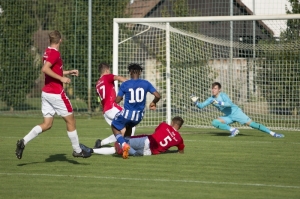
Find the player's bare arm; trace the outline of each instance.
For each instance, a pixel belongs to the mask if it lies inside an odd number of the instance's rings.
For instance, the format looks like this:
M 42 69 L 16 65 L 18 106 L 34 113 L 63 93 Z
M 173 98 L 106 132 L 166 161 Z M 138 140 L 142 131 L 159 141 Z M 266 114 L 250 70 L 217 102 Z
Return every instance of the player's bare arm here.
M 72 81 L 69 78 L 61 76 L 57 74 L 51 70 L 52 64 L 50 62 L 46 62 L 43 66 L 41 70 L 44 73 L 51 77 L 59 80 L 64 83 L 69 83 Z
M 116 103 L 120 103 L 122 101 L 123 97 L 119 96 L 117 96 L 115 100 Z
M 114 78 L 114 80 L 117 80 L 121 82 L 124 82 L 128 79 L 122 76 L 119 76 L 115 75 Z
M 67 75 L 78 76 L 79 75 L 79 71 L 75 69 L 71 70 L 63 71 L 63 75 Z
M 155 97 L 152 102 L 151 102 L 149 106 L 150 110 L 156 110 L 156 103 L 160 100 L 161 96 L 160 95 L 156 90 L 153 94 Z

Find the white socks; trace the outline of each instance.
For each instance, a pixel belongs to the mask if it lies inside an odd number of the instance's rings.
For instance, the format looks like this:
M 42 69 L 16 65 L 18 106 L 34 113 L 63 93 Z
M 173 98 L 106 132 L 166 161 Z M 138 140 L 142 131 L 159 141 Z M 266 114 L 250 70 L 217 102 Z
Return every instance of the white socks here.
M 93 150 L 95 154 L 106 155 L 111 155 L 116 153 L 114 152 L 116 152 L 114 147 L 103 147 L 105 148 L 93 149 Z
M 107 145 L 108 144 L 113 143 L 117 141 L 114 134 L 110 135 L 110 136 L 106 138 L 101 141 L 101 146 Z
M 41 133 L 42 133 L 42 128 L 38 125 L 36 126 L 23 138 L 24 140 L 24 145 L 25 145 L 30 141 L 36 137 Z
M 67 132 L 69 138 L 72 144 L 73 149 L 76 153 L 80 153 L 82 150 L 79 145 L 79 141 L 77 133 L 77 131 L 75 130 L 71 132 Z

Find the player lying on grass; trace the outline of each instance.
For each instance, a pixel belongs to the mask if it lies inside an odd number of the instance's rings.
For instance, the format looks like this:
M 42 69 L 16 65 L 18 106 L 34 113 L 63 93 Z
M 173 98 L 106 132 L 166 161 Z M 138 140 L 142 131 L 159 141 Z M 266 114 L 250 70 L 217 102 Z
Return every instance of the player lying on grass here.
M 133 136 L 129 139 L 128 144 L 130 145 L 129 156 L 137 156 L 156 155 L 162 153 L 173 152 L 184 153 L 184 147 L 185 147 L 183 139 L 178 131 L 181 127 L 185 121 L 181 117 L 177 116 L 172 119 L 171 125 L 167 124 L 168 123 L 163 122 L 156 128 L 154 133 L 150 135 L 143 135 Z M 86 146 L 80 143 L 81 148 L 89 153 L 102 154 L 102 148 L 98 149 L 93 149 Z M 115 149 L 115 152 L 110 154 L 118 153 L 116 154 L 122 155 L 123 151 L 118 142 L 115 142 L 115 147 L 109 147 Z M 174 151 L 168 151 L 172 147 L 177 147 L 178 150 Z
M 272 131 L 263 125 L 255 122 L 250 119 L 237 105 L 233 103 L 227 95 L 223 92 L 221 92 L 221 84 L 218 82 L 214 82 L 212 85 L 212 96 L 208 98 L 202 103 L 198 101 L 198 97 L 192 95 L 191 97 L 190 97 L 192 101 L 197 107 L 201 109 L 211 104 L 225 115 L 218 118 L 212 121 L 212 125 L 217 128 L 224 130 L 230 131 L 231 133 L 230 137 L 235 137 L 240 131 L 236 128 L 228 126 L 234 122 L 238 122 L 243 125 L 245 124 L 255 129 L 259 130 L 272 136 L 278 138 L 284 137 L 284 135 L 276 133 Z
M 98 95 L 101 101 L 101 103 L 103 111 L 103 115 L 107 123 L 111 126 L 112 122 L 118 112 L 122 111 L 122 107 L 118 104 L 115 101 L 116 97 L 115 86 L 115 81 L 118 80 L 119 82 L 123 82 L 127 80 L 125 77 L 120 76 L 112 74 L 111 75 L 110 67 L 111 66 L 106 63 L 102 62 L 101 64 L 100 62 L 98 69 L 100 76 L 96 84 L 95 88 Z M 112 134 L 106 138 L 102 140 L 98 138 L 95 142 L 94 148 L 100 148 L 105 145 L 116 142 L 117 141 L 114 134 Z M 124 136 L 124 137 L 129 136 L 133 136 L 135 131 L 135 127 L 133 127 L 131 133 L 128 131 L 125 136 L 125 128 L 121 130 L 121 131 Z M 100 151 L 103 153 L 107 152 L 105 153 L 111 154 L 111 150 L 115 150 L 113 149 L 108 148 L 104 148 Z

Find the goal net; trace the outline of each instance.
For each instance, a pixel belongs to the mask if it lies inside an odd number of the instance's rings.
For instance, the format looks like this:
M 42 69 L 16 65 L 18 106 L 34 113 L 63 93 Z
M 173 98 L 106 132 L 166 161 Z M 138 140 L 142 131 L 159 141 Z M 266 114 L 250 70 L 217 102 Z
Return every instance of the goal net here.
M 223 115 L 214 106 L 208 106 L 203 109 L 199 109 L 192 104 L 189 97 L 193 93 L 202 102 L 211 96 L 211 83 L 220 82 L 222 86 L 222 91 L 228 94 L 232 101 L 240 107 L 252 120 L 263 124 L 272 129 L 291 130 L 300 130 L 299 110 L 300 100 L 300 85 L 299 81 L 300 69 L 300 47 L 299 30 L 297 39 L 292 39 L 288 37 L 285 18 L 278 20 L 262 20 L 256 18 L 250 21 L 247 15 L 244 20 L 223 16 L 223 21 L 211 17 L 211 21 L 201 18 L 184 21 L 186 18 L 177 18 L 169 23 L 166 18 L 156 19 L 152 23 L 151 19 L 142 19 L 140 23 L 136 18 L 133 23 L 114 20 L 114 73 L 128 77 L 127 65 L 132 62 L 142 64 L 143 68 L 142 78 L 150 81 L 162 96 L 156 111 L 151 111 L 147 108 L 141 126 L 155 126 L 162 121 L 170 122 L 171 118 L 178 115 L 185 119 L 185 126 L 204 127 L 211 127 L 212 120 Z M 153 97 L 150 93 L 147 97 L 147 106 L 152 101 Z M 223 27 L 222 31 L 216 31 L 216 27 Z M 294 22 L 299 23 L 299 15 L 293 15 L 298 17 Z M 232 126 L 243 127 L 236 123 Z M 211 31 L 212 26 L 215 30 Z

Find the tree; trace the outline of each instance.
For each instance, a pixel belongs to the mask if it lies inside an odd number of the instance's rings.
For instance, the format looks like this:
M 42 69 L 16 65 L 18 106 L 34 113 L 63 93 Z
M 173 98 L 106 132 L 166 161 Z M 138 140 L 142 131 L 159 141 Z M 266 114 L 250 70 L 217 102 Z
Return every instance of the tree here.
M 287 29 L 281 33 L 281 39 L 289 41 L 295 40 L 299 40 L 300 28 L 300 20 L 298 19 L 289 19 L 291 20 L 287 20 Z M 287 6 L 286 9 L 286 13 L 289 14 L 299 14 L 300 12 L 300 4 L 299 0 L 288 0 L 292 8 L 291 10 L 288 10 Z
M 262 51 L 259 55 L 261 59 L 258 62 L 260 68 L 258 74 L 257 82 L 263 95 L 269 104 L 272 113 L 286 115 L 297 114 L 300 103 L 299 99 L 300 93 L 299 83 L 300 69 L 300 56 L 299 51 L 300 39 L 299 35 L 300 21 L 293 19 L 287 21 L 287 28 L 280 34 L 280 41 L 265 41 L 260 43 L 271 47 L 276 45 L 276 50 L 269 51 L 267 50 Z M 289 0 L 293 10 L 287 10 L 287 14 L 295 13 L 300 13 L 299 0 Z
M 64 63 L 64 70 L 76 68 L 80 71 L 80 76 L 73 79 L 71 84 L 66 86 L 66 90 L 73 89 L 73 93 L 66 92 L 69 96 L 82 99 L 87 102 L 88 91 L 87 87 L 88 65 L 88 0 L 55 0 L 51 1 L 45 0 L 12 0 L 1 2 L 0 28 L 0 64 L 1 69 L 0 84 L 0 99 L 12 108 L 23 104 L 26 97 L 39 75 L 42 64 L 41 62 L 35 62 L 36 56 L 42 57 L 43 49 L 32 48 L 33 43 L 33 34 L 38 30 L 45 33 L 52 30 L 58 30 L 62 33 L 63 39 L 63 43 L 60 49 Z M 112 62 L 112 56 L 113 18 L 126 16 L 125 9 L 129 2 L 128 0 L 103 0 L 99 1 L 93 1 L 92 10 L 92 109 L 98 106 L 94 85 L 99 76 L 97 69 L 99 62 L 104 61 L 110 63 Z M 30 49 L 36 49 L 34 52 Z
M 88 1 L 84 0 L 80 0 L 75 4 L 68 1 L 64 3 L 68 5 L 68 9 L 58 10 L 57 17 L 55 20 L 55 24 L 57 24 L 57 29 L 62 30 L 62 32 L 66 37 L 64 43 L 61 48 L 63 54 L 64 64 L 67 69 L 76 68 L 80 70 L 80 75 L 73 80 L 72 86 L 74 87 L 73 92 L 74 97 L 82 99 L 86 102 L 88 101 L 88 21 Z M 120 18 L 126 16 L 125 9 L 129 1 L 125 0 L 103 0 L 99 1 L 92 1 L 92 78 L 92 93 L 91 105 L 93 110 L 100 105 L 97 101 L 97 94 L 95 91 L 95 84 L 99 77 L 98 66 L 100 62 L 112 63 L 113 49 L 113 18 Z
M 0 79 L 0 99 L 12 110 L 24 107 L 26 95 L 32 87 L 36 78 L 38 77 L 39 71 L 37 70 L 37 66 L 34 61 L 34 55 L 35 53 L 32 47 L 32 34 L 35 27 L 34 22 L 29 10 L 27 10 L 26 1 L 20 0 L 15 0 L 11 1 L 5 1 L 1 2 L 2 12 L 0 19 L 0 27 L 1 25 L 0 34 L 1 34 L 0 41 L 0 66 L 1 70 Z

